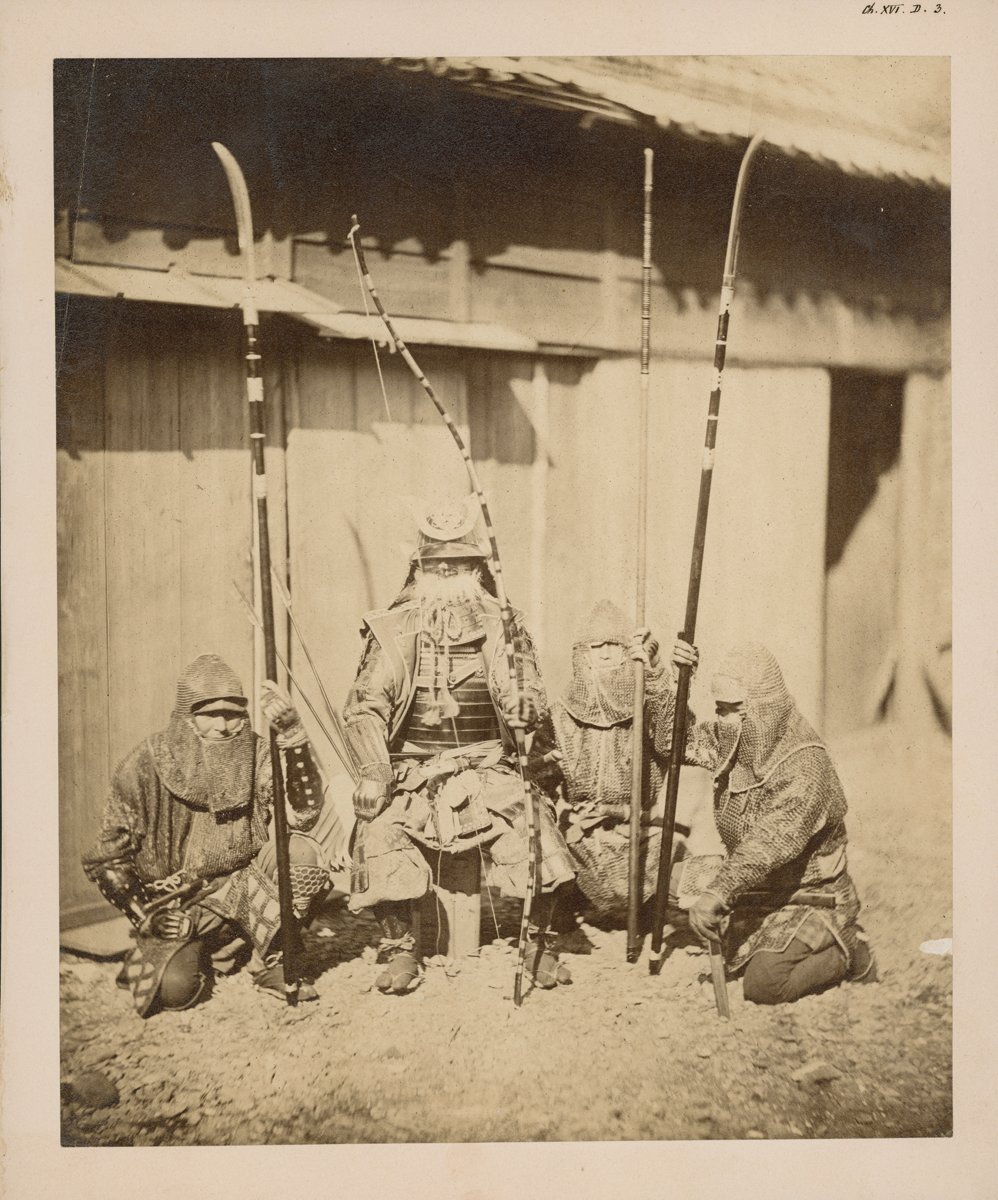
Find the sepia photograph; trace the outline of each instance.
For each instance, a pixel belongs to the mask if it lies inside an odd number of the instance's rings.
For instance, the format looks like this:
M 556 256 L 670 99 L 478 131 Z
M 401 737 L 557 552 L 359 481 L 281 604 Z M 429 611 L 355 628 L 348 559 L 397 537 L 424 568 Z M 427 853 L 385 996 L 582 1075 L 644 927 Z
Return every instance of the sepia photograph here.
M 950 60 L 946 55 L 701 55 L 497 57 L 57 57 L 52 75 L 58 711 L 59 1135 L 62 1147 L 226 1147 L 478 1143 L 947 1139 L 953 1136 L 953 695 Z

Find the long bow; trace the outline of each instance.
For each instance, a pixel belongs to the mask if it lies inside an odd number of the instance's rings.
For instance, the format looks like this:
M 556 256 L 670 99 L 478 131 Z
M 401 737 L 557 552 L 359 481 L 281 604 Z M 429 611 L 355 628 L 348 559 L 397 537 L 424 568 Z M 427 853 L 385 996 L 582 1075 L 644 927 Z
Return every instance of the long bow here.
M 373 283 L 359 238 L 359 225 L 354 215 L 349 237 L 364 284 L 372 299 L 396 349 L 420 384 L 443 420 L 462 456 L 471 486 L 480 508 L 489 543 L 493 577 L 499 602 L 509 680 L 514 711 L 518 710 L 521 687 L 517 668 L 513 612 L 506 593 L 497 541 L 487 501 L 470 453 L 458 428 L 395 328 Z M 519 774 L 523 788 L 524 803 L 528 832 L 528 879 L 518 941 L 516 973 L 514 987 L 514 1003 L 518 1006 L 522 1003 L 524 966 L 532 905 L 540 884 L 541 851 L 539 818 L 527 776 L 527 754 L 524 730 L 515 720 L 511 726 L 515 741 Z
M 238 243 L 243 265 L 244 288 L 241 306 L 245 331 L 246 392 L 250 416 L 250 434 L 254 472 L 253 489 L 256 505 L 259 551 L 259 567 L 266 678 L 277 680 L 277 658 L 273 604 L 264 448 L 264 392 L 257 332 L 259 321 L 256 302 L 257 284 L 251 206 L 245 178 L 235 157 L 219 142 L 211 145 L 221 161 L 231 193 L 237 222 Z M 272 728 L 269 737 L 272 772 L 274 832 L 277 866 L 278 900 L 280 905 L 284 987 L 287 1003 L 297 1004 L 300 978 L 297 966 L 297 941 L 289 858 L 289 834 L 285 802 L 281 754 Z
M 692 644 L 695 634 L 709 502 L 712 481 L 730 311 L 734 295 L 741 220 L 746 188 L 753 160 L 764 139 L 758 133 L 750 141 L 744 153 L 735 186 L 721 289 L 714 359 L 714 383 L 710 394 L 684 626 L 679 637 Z M 667 905 L 679 780 L 686 747 L 687 712 L 691 670 L 685 663 L 679 670 L 654 912 L 649 967 L 652 974 L 658 974 L 662 964 L 663 934 Z M 720 942 L 710 943 L 711 964 L 718 1010 L 723 1017 L 728 1017 Z

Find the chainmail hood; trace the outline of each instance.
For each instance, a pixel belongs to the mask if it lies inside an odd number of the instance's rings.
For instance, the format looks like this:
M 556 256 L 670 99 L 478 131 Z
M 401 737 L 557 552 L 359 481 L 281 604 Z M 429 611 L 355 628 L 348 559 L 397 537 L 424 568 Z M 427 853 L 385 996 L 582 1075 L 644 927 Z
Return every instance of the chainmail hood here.
M 731 649 L 721 663 L 715 677 L 717 691 L 730 692 L 730 681 L 737 681 L 744 689 L 745 715 L 738 740 L 736 760 L 730 775 L 730 792 L 746 791 L 764 782 L 777 766 L 793 754 L 807 746 L 823 748 L 823 744 L 811 726 L 801 714 L 787 688 L 780 667 L 771 652 L 759 643 L 747 643 Z
M 253 797 L 256 737 L 247 721 L 237 735 L 223 741 L 212 742 L 202 739 L 195 730 L 192 718 L 193 710 L 212 700 L 227 699 L 246 704 L 240 679 L 218 655 L 202 655 L 187 667 L 178 681 L 175 706 L 167 728 L 149 737 L 149 744 L 156 771 L 163 785 L 173 794 L 195 807 L 207 809 L 218 815 L 249 807 Z
M 203 705 L 212 700 L 227 699 L 246 705 L 246 699 L 239 677 L 218 655 L 206 654 L 200 656 L 185 669 L 178 682 L 174 710 L 175 715 L 189 718 L 195 708 Z
M 590 660 L 589 649 L 593 644 L 612 643 L 627 649 L 631 632 L 623 612 L 609 600 L 601 600 L 594 605 L 580 626 L 573 641 L 572 656 L 573 676 L 562 698 L 562 704 L 575 720 L 594 727 L 605 728 L 631 721 L 633 717 L 634 689 L 634 669 L 632 661 L 626 657 L 620 666 L 606 670 L 596 670 Z

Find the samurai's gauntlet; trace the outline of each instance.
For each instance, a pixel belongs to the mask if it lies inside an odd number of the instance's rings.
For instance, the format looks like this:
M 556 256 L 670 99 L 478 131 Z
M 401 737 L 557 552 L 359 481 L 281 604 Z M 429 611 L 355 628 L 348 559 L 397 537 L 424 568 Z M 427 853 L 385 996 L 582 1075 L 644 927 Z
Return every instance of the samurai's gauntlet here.
M 149 890 L 156 890 L 156 885 L 145 885 L 139 877 L 132 863 L 124 858 L 86 869 L 88 876 L 108 901 L 122 912 L 141 935 L 159 937 L 172 940 L 184 940 L 191 936 L 192 924 L 189 916 L 178 909 L 183 896 L 200 888 L 200 881 L 181 879 L 180 875 L 162 882 L 170 886 L 162 888 L 162 894 L 150 897 Z
M 274 682 L 267 680 L 261 686 L 261 708 L 266 719 L 276 735 L 278 745 L 283 749 L 304 745 L 308 742 L 308 737 L 298 712 L 285 692 Z
M 86 873 L 107 901 L 122 912 L 136 929 L 141 928 L 147 918 L 145 889 L 132 863 L 124 858 L 94 866 L 88 867 Z

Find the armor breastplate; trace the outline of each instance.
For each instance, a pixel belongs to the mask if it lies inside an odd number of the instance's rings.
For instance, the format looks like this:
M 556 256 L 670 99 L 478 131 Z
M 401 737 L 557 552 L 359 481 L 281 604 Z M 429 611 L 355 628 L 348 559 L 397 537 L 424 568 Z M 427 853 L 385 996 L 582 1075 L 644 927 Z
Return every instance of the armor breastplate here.
M 432 677 L 421 669 L 417 671 L 417 684 L 414 702 L 403 732 L 404 742 L 433 754 L 446 750 L 501 738 L 501 729 L 488 688 L 481 643 L 450 647 L 449 658 L 450 670 L 446 685 L 451 697 L 459 706 L 459 712 L 453 717 L 434 720 L 438 713 L 440 704 Z

